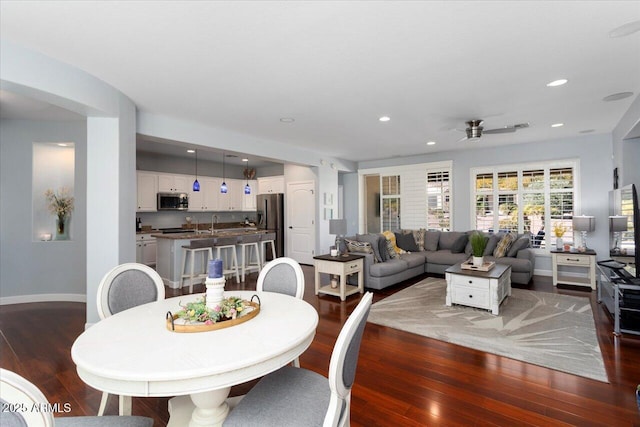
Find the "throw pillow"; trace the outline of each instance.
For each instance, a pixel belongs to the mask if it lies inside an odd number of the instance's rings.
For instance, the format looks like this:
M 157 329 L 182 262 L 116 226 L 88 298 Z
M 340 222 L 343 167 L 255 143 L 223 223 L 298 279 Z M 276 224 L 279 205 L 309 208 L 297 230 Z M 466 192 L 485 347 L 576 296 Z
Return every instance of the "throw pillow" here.
M 419 250 L 414 239 L 413 234 L 399 234 L 395 234 L 396 238 L 396 243 L 398 247 L 405 251 L 410 252 L 415 252 L 419 251 Z
M 438 243 L 440 235 L 440 231 L 434 230 L 432 231 L 426 231 L 425 233 L 424 248 L 426 251 L 437 251 L 438 247 Z
M 373 250 L 370 243 L 366 242 L 361 242 L 354 240 L 345 239 L 347 246 L 349 252 L 369 254 L 373 254 Z M 375 261 L 375 255 L 374 258 Z
M 390 259 L 389 253 L 387 245 L 387 240 L 385 236 L 381 234 L 379 234 L 379 250 L 382 262 L 384 262 Z
M 391 242 L 393 250 L 395 253 L 395 255 L 398 255 L 405 252 L 402 249 L 397 246 L 396 239 L 394 232 L 390 231 L 385 231 L 382 233 L 385 237 L 385 238 Z M 389 251 L 389 253 L 392 258 L 397 258 L 395 257 L 397 256 L 393 256 L 392 251 Z
M 520 250 L 526 248 L 530 246 L 530 234 L 526 233 L 526 234 L 518 238 L 511 246 L 506 256 L 509 257 L 515 257 Z
M 463 253 L 467 244 L 468 239 L 468 235 L 466 234 L 462 234 L 464 235 L 459 236 L 454 242 L 451 247 L 451 253 Z
M 501 238 L 496 235 L 492 234 L 490 236 L 484 251 L 483 256 L 491 256 L 493 253 L 500 239 Z
M 418 251 L 424 251 L 425 249 L 425 234 L 426 230 L 424 229 L 420 229 L 418 230 L 413 230 L 412 232 L 414 240 L 418 249 Z
M 493 253 L 494 257 L 498 258 L 505 257 L 508 251 L 515 239 L 516 234 L 512 233 L 506 233 L 498 243 Z
M 382 262 L 382 259 L 379 248 L 379 244 L 380 234 L 366 234 L 362 235 L 357 233 L 356 238 L 359 242 L 367 242 L 372 246 L 375 262 Z
M 395 245 L 393 241 L 389 239 L 385 238 L 384 240 L 385 240 L 387 248 L 388 259 L 394 259 L 399 258 L 400 255 L 395 251 Z

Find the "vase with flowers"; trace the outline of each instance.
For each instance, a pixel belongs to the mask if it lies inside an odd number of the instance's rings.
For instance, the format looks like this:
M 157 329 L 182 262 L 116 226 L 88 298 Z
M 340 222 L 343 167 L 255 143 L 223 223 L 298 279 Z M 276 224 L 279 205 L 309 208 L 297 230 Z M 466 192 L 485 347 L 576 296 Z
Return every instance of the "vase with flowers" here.
M 556 250 L 563 250 L 563 237 L 566 231 L 567 231 L 567 227 L 562 224 L 563 223 L 557 222 L 556 222 L 553 227 L 553 231 L 556 238 Z
M 45 197 L 47 201 L 49 211 L 56 216 L 56 240 L 69 240 L 69 222 L 71 214 L 74 208 L 74 197 L 69 194 L 69 191 L 65 186 L 56 192 L 50 189 L 45 192 Z

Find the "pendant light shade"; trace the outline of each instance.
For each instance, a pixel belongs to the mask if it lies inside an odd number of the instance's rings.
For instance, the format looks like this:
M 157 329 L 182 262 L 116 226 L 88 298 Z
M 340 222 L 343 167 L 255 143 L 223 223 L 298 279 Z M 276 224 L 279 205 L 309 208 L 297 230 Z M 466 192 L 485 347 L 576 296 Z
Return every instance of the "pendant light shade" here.
M 225 179 L 225 158 L 226 156 L 224 152 L 223 153 L 223 181 L 220 188 L 220 193 L 225 194 L 227 193 L 228 189 Z
M 200 185 L 197 178 L 197 149 L 195 152 L 195 180 L 193 183 L 193 191 L 195 192 L 199 192 L 200 190 Z

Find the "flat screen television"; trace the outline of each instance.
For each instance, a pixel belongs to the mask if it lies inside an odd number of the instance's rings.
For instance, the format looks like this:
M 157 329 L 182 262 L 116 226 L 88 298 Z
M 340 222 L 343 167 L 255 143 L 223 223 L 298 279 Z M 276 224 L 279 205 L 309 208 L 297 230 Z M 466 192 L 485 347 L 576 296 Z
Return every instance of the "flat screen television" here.
M 640 207 L 638 203 L 638 196 L 636 188 L 633 183 L 610 192 L 610 215 L 609 220 L 610 242 L 610 256 L 628 265 L 624 268 L 632 277 L 640 277 L 640 271 L 637 267 L 640 263 L 640 252 L 637 247 L 640 242 Z

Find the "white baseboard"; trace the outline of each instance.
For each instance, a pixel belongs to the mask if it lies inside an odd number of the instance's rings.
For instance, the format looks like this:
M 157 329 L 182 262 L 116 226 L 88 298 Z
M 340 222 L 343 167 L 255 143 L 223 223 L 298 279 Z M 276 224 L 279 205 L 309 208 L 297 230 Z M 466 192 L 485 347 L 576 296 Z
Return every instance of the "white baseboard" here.
M 552 271 L 550 270 L 545 270 L 535 269 L 534 271 L 534 275 L 543 276 L 552 276 Z
M 50 302 L 81 302 L 86 303 L 87 299 L 85 294 L 35 294 L 31 295 L 26 295 L 7 297 L 0 297 L 0 305 L 18 304 L 25 303 Z

